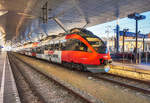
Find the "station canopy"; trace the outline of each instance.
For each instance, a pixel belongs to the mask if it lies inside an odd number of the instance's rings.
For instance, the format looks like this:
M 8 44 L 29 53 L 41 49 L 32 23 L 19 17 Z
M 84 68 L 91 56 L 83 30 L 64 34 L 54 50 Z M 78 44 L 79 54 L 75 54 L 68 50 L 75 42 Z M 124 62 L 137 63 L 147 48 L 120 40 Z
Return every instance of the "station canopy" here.
M 114 20 L 118 18 L 128 17 L 127 16 L 128 14 L 136 12 L 139 13 L 145 12 L 150 10 L 150 0 L 0 0 L 0 33 L 1 31 L 0 39 L 2 40 L 16 42 L 20 42 L 24 40 L 32 39 L 39 36 L 40 35 L 56 35 L 59 33 L 65 32 L 56 24 L 55 19 L 60 20 L 66 30 L 77 27 L 89 27 L 98 24 Z M 48 17 L 48 20 L 44 20 L 47 19 L 47 18 L 44 17 Z

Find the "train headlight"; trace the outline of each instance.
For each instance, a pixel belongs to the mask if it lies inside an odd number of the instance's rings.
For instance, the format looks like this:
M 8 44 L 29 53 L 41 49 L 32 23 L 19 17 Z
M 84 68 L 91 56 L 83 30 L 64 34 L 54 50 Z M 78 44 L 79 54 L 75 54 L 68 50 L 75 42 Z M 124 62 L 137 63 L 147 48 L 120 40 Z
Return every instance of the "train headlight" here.
M 104 72 L 108 72 L 110 69 L 109 65 L 108 67 L 107 65 L 104 70 L 106 71 Z

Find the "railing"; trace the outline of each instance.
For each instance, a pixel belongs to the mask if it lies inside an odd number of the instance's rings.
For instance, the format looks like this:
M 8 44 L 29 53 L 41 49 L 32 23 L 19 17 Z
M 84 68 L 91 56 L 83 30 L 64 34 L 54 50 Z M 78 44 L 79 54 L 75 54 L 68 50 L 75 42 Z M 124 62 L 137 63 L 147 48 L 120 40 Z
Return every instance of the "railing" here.
M 111 54 L 112 59 L 115 61 L 122 61 L 124 63 L 135 63 L 135 54 L 134 53 L 130 53 L 124 52 L 126 53 L 119 52 L 121 53 L 117 53 Z M 146 63 L 144 64 L 150 63 L 150 52 L 146 52 L 142 53 L 144 52 L 139 52 L 138 55 L 138 62 L 139 64 L 144 63 Z

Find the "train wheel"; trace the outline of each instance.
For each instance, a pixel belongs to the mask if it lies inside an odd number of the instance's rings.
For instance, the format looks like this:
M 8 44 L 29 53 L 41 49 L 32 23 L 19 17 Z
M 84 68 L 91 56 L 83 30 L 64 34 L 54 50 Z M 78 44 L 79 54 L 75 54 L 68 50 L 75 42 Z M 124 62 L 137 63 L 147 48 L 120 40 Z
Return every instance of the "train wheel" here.
M 87 70 L 87 67 L 85 65 L 81 64 L 80 65 L 80 70 L 84 72 L 88 71 Z
M 67 66 L 66 62 L 62 61 L 62 65 L 65 67 L 67 67 L 66 64 Z
M 62 62 L 63 66 L 69 68 L 67 69 L 72 69 L 72 63 L 64 62 Z
M 73 69 L 74 68 L 73 64 L 74 65 L 73 63 L 69 63 L 69 65 L 68 63 L 69 69 Z

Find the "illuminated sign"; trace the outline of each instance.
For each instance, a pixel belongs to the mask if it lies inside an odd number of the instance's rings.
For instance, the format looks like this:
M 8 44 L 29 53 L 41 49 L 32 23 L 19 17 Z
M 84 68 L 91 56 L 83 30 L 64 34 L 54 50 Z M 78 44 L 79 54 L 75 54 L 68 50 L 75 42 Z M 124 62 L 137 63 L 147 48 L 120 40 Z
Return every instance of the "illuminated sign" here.
M 136 34 L 132 32 L 126 32 L 125 36 L 128 37 L 136 37 Z M 150 34 L 144 35 L 146 34 L 138 34 L 138 38 L 150 38 Z M 124 35 L 124 32 L 122 31 L 119 32 L 121 37 L 122 36 Z

